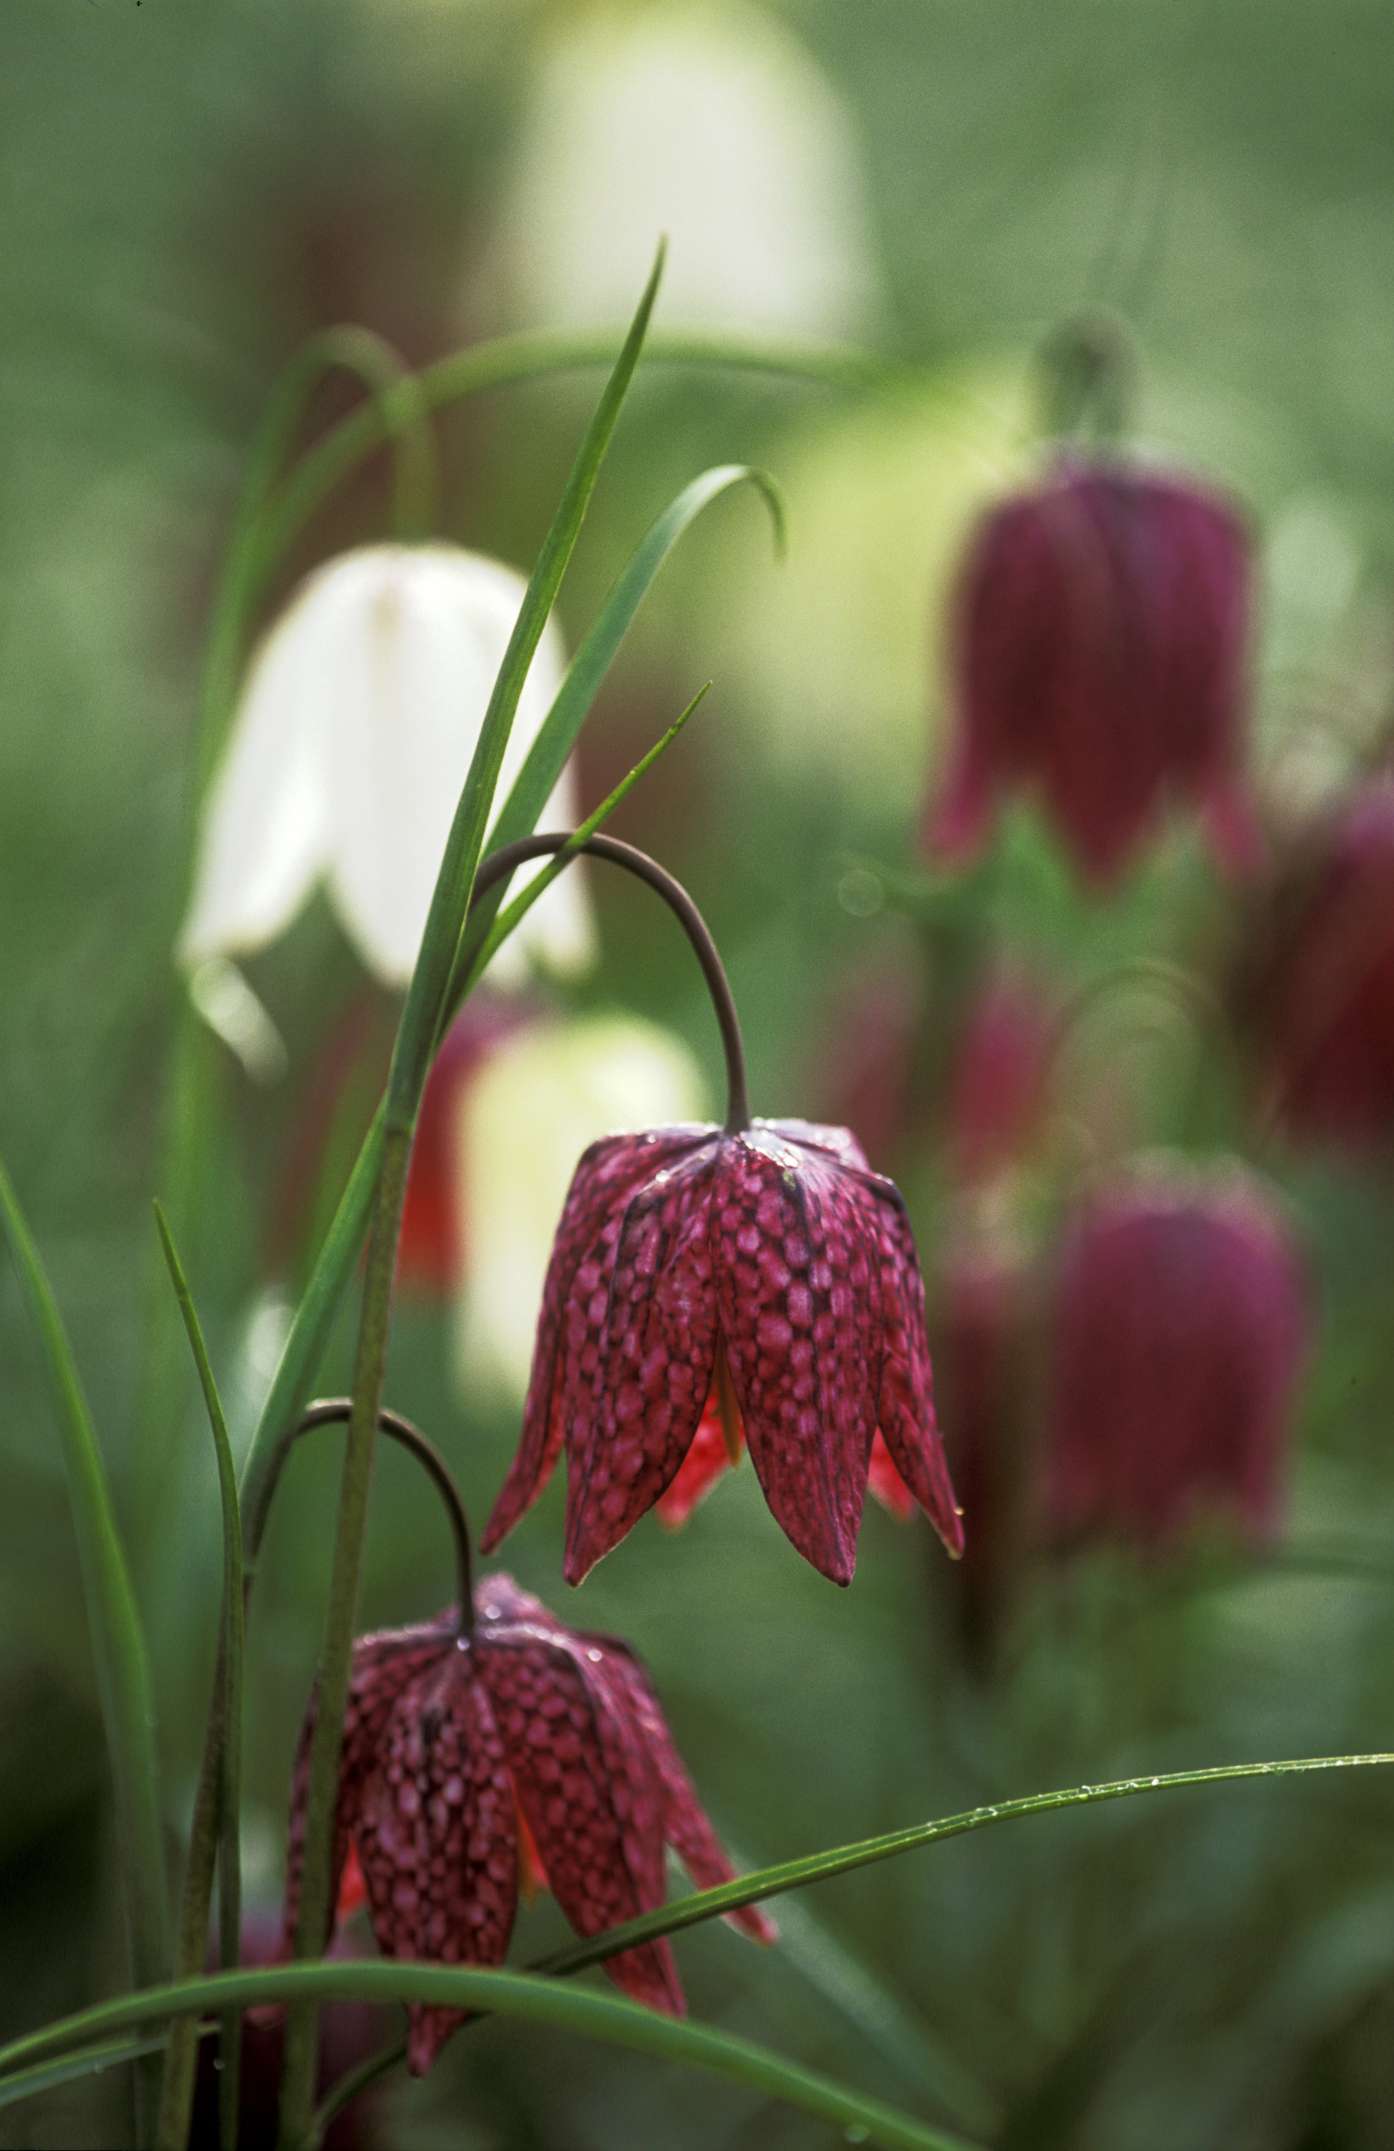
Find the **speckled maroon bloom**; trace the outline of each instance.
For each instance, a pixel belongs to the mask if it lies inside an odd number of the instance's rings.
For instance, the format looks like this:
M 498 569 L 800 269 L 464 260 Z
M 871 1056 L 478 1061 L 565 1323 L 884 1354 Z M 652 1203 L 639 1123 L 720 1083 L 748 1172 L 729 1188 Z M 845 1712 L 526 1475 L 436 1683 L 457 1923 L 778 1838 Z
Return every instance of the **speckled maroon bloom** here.
M 1158 1170 L 1136 1175 L 1096 1195 L 1075 1223 L 1063 1251 L 1055 1311 L 1055 1361 L 1048 1433 L 1048 1498 L 1054 1525 L 1062 1532 L 1103 1531 L 1158 1548 L 1178 1536 L 1199 1511 L 1225 1508 L 1256 1538 L 1268 1534 L 1277 1519 L 1291 1411 L 1308 1328 L 1302 1277 L 1287 1228 L 1256 1182 L 1238 1172 L 1210 1179 Z
M 698 1432 L 709 1397 L 726 1397 L 734 1450 L 743 1432 L 770 1509 L 798 1550 L 832 1581 L 850 1582 L 873 1444 L 879 1428 L 896 1469 L 953 1554 L 962 1550 L 962 1529 L 934 1416 L 922 1283 L 905 1206 L 893 1184 L 872 1172 L 848 1131 L 805 1123 L 757 1121 L 737 1134 L 696 1125 L 604 1138 L 584 1153 L 569 1189 L 547 1276 L 520 1449 L 484 1534 L 485 1549 L 497 1544 L 539 1493 L 565 1443 L 569 1468 L 565 1575 L 577 1583 L 669 1489 Z
M 953 639 L 953 686 L 957 734 L 947 786 L 930 813 L 930 849 L 950 858 L 974 855 L 984 839 L 1002 794 L 1018 788 L 1034 790 L 1087 879 L 1103 884 L 1115 878 L 1146 836 L 1169 795 L 1186 797 L 1201 808 L 1221 864 L 1235 870 L 1252 867 L 1258 851 L 1256 824 L 1242 778 L 1245 650 L 1249 608 L 1248 546 L 1243 525 L 1231 505 L 1189 480 L 1138 471 L 1121 464 L 1066 462 L 1037 488 L 1006 500 L 985 518 L 970 548 L 958 596 Z
M 1394 1136 L 1394 776 L 1384 774 L 1367 782 L 1322 818 L 1297 849 L 1256 921 L 1241 988 L 1242 1014 L 1265 1072 L 1272 1112 L 1294 1134 L 1360 1145 Z
M 358 1857 L 378 1946 L 391 1957 L 446 1963 L 497 1965 L 505 1957 L 514 1921 L 522 1862 L 533 1853 L 565 1914 L 581 1936 L 590 1936 L 665 1902 L 664 1847 L 671 1846 L 699 1888 L 730 1879 L 732 1869 L 691 1784 L 641 1661 L 616 1639 L 570 1630 L 506 1576 L 494 1575 L 477 1587 L 473 1638 L 463 1639 L 452 1607 L 430 1624 L 361 1638 L 354 1649 L 336 1816 L 333 1893 L 336 1900 L 351 1848 Z M 669 1946 L 662 1939 L 608 1959 L 605 1970 L 632 1997 L 671 2014 L 683 2013 L 684 1999 Z M 311 1699 L 295 1764 L 287 1873 L 286 1934 L 292 1935 L 298 1912 L 314 1703 Z M 412 2005 L 408 2064 L 423 2074 L 462 2017 L 460 2012 Z M 756 1907 L 730 1914 L 731 1923 L 759 1941 L 775 1940 L 774 1924 Z

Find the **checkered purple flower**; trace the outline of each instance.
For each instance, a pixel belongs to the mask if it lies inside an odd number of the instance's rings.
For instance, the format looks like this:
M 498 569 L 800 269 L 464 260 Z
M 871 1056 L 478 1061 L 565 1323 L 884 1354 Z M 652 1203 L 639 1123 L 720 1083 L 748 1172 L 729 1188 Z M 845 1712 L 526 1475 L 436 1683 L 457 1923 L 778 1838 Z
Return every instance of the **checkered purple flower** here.
M 462 1637 L 453 1607 L 425 1625 L 363 1637 L 355 1645 L 341 1761 L 334 1844 L 333 1895 L 337 1900 L 351 1853 L 357 1856 L 378 1946 L 390 1957 L 445 1963 L 499 1965 L 508 1949 L 521 1877 L 545 1881 L 578 1934 L 588 1938 L 665 1901 L 665 1847 L 672 1847 L 700 1889 L 731 1879 L 733 1871 L 685 1769 L 643 1664 L 617 1639 L 570 1630 L 505 1575 L 493 1575 L 476 1588 L 474 1636 Z M 607 1959 L 606 1972 L 631 1997 L 671 2014 L 683 2014 L 684 1998 L 669 1945 L 661 1939 Z M 287 1870 L 285 1935 L 293 1935 L 299 1908 L 310 1748 L 316 1715 L 312 1697 L 295 1763 Z M 411 2006 L 408 2065 L 422 2075 L 463 2017 L 456 2010 Z M 757 1906 L 729 1914 L 730 1922 L 755 1940 L 772 1943 L 778 1931 Z
M 710 1398 L 722 1405 L 733 1454 L 744 1436 L 769 1507 L 797 1549 L 830 1580 L 850 1582 L 874 1441 L 879 1429 L 896 1471 L 955 1556 L 964 1536 L 935 1419 L 921 1275 L 903 1199 L 890 1181 L 872 1172 L 848 1131 L 801 1122 L 758 1121 L 737 1133 L 695 1125 L 603 1138 L 583 1154 L 569 1190 L 548 1269 L 520 1448 L 482 1538 L 486 1550 L 498 1544 L 538 1496 L 565 1446 L 568 1470 L 565 1577 L 575 1584 L 667 1492 L 697 1436 Z

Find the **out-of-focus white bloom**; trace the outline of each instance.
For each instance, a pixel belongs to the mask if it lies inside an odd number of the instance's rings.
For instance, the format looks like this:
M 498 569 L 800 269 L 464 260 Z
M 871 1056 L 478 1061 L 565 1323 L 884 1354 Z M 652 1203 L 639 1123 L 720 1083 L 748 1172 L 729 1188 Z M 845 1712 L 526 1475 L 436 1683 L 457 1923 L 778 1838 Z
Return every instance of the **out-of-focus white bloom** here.
M 469 1251 L 459 1330 L 462 1369 L 469 1384 L 491 1375 L 522 1397 L 526 1389 L 545 1273 L 559 1216 L 576 1162 L 587 1145 L 603 1134 L 709 1117 L 705 1086 L 690 1052 L 671 1032 L 637 1018 L 606 1016 L 529 1026 L 501 1044 L 459 1099 L 461 1119 L 454 1151 L 463 1242 Z
M 179 953 L 188 966 L 263 946 L 283 930 L 321 876 L 342 924 L 370 970 L 389 986 L 405 985 L 414 965 L 445 843 L 492 689 L 527 586 L 513 568 L 451 545 L 376 545 L 348 552 L 308 576 L 256 652 L 204 814 L 195 885 Z M 531 949 L 557 969 L 577 968 L 590 953 L 592 920 L 575 865 L 557 879 L 501 953 L 499 965 Z M 566 667 L 560 634 L 549 621 L 523 688 L 496 795 L 502 801 L 553 700 Z M 543 812 L 540 826 L 569 826 L 576 816 L 568 771 Z
M 602 11 L 570 25 L 542 49 L 499 229 L 495 269 L 508 315 L 545 323 L 608 324 L 628 318 L 662 232 L 670 241 L 662 304 L 667 318 L 701 325 L 829 334 L 853 331 L 867 311 L 872 284 L 868 228 L 855 143 L 841 100 L 809 54 L 788 31 L 758 8 L 741 5 L 668 5 Z

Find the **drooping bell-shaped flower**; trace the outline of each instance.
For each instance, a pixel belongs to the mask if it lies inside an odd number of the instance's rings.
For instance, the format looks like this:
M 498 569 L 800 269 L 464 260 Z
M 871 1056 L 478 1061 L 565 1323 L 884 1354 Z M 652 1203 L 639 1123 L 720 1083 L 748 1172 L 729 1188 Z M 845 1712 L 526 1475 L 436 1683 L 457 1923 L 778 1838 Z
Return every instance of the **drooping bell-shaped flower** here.
M 662 306 L 669 319 L 694 325 L 823 335 L 852 333 L 867 310 L 871 250 L 857 154 L 847 113 L 810 53 L 772 12 L 735 0 L 716 7 L 668 2 L 663 6 L 577 13 L 541 44 L 495 244 L 501 303 L 511 316 L 553 325 L 607 325 L 627 318 L 661 232 L 670 240 Z
M 665 1848 L 671 1847 L 700 1889 L 730 1879 L 733 1870 L 698 1799 L 642 1663 L 620 1641 L 569 1629 L 505 1575 L 494 1575 L 475 1589 L 473 1632 L 464 1635 L 452 1607 L 431 1623 L 361 1638 L 354 1649 L 339 1780 L 332 1882 L 336 1898 L 351 1851 L 359 1863 L 376 1940 L 389 1957 L 451 1964 L 499 1965 L 509 1947 L 524 1859 L 586 1938 L 665 1902 Z M 606 1960 L 605 1971 L 626 1993 L 658 2009 L 682 2015 L 685 2003 L 669 1945 L 659 1939 Z M 286 1933 L 291 1936 L 298 1916 L 310 1747 L 316 1715 L 312 1698 L 295 1764 L 287 1872 Z M 411 2006 L 408 2065 L 421 2075 L 462 2018 L 460 2011 Z M 731 1913 L 729 1921 L 757 1941 L 774 1941 L 775 1925 L 756 1907 Z
M 1136 469 L 1120 461 L 1068 460 L 1033 489 L 1011 496 L 987 514 L 970 546 L 958 591 L 951 660 L 954 737 L 947 783 L 931 805 L 927 831 L 930 852 L 955 860 L 978 852 L 1005 794 L 1022 789 L 1036 796 L 1086 879 L 1102 886 L 1115 879 L 1149 836 L 1167 803 L 1185 801 L 1200 812 L 1220 863 L 1234 872 L 1253 868 L 1261 845 L 1245 782 L 1245 671 L 1250 605 L 1249 547 L 1243 523 L 1231 503 L 1187 478 Z
M 934 1414 L 922 1282 L 905 1204 L 891 1182 L 874 1173 L 846 1129 L 758 1120 L 735 1131 L 688 1125 L 599 1140 L 581 1156 L 566 1200 L 547 1275 L 520 1448 L 484 1534 L 485 1549 L 498 1544 L 539 1494 L 565 1445 L 568 1468 L 565 1576 L 577 1583 L 671 1487 L 715 1397 L 735 1446 L 743 1433 L 769 1507 L 797 1549 L 830 1580 L 849 1583 L 874 1443 L 879 1430 L 896 1471 L 954 1555 L 964 1538 Z
M 1258 1539 L 1273 1529 L 1280 1507 L 1290 1420 L 1309 1326 L 1302 1274 L 1287 1225 L 1258 1182 L 1236 1169 L 1209 1177 L 1159 1165 L 1132 1174 L 1093 1194 L 1069 1232 L 1062 1252 L 1052 1321 L 1053 1366 L 1047 1428 L 1047 1496 L 1054 1526 L 1062 1535 L 1101 1532 L 1155 1548 L 1174 1540 L 1196 1516 L 1218 1508 Z
M 1270 1110 L 1291 1133 L 1355 1144 L 1385 1142 L 1394 1134 L 1394 775 L 1382 774 L 1365 783 L 1318 822 L 1256 917 L 1241 990 L 1242 1016 L 1265 1074 Z
M 515 570 L 485 557 L 439 542 L 425 546 L 373 545 L 348 552 L 308 575 L 255 653 L 203 817 L 194 889 L 179 948 L 186 965 L 261 947 L 283 931 L 320 879 L 348 936 L 371 972 L 388 986 L 402 987 L 412 972 L 453 814 L 526 586 Z M 557 968 L 575 967 L 589 952 L 591 918 L 574 866 L 549 889 L 499 955 L 501 964 L 529 949 Z M 527 675 L 502 767 L 498 796 L 505 795 L 553 700 L 565 667 L 560 635 L 550 622 Z M 543 815 L 572 819 L 570 774 L 564 775 Z

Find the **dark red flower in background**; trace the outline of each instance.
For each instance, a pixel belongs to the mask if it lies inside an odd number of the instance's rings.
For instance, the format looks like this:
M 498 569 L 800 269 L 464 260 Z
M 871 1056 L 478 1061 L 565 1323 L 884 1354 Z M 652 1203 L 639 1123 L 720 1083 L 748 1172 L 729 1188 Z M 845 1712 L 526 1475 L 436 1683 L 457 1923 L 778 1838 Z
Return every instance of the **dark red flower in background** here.
M 1297 852 L 1260 917 L 1241 988 L 1242 1015 L 1264 1066 L 1273 1113 L 1292 1133 L 1364 1144 L 1394 1135 L 1394 776 L 1386 774 L 1370 780 L 1326 816 Z
M 947 1105 L 947 1145 L 950 1162 L 959 1181 L 980 1183 L 1018 1163 L 1043 1123 L 1058 1032 L 1057 1013 L 1043 985 L 1023 966 L 1006 960 L 997 962 L 976 989 L 967 1011 L 950 1072 Z
M 740 1133 L 693 1125 L 604 1138 L 586 1150 L 573 1176 L 549 1265 L 520 1447 L 483 1537 L 486 1550 L 498 1543 L 541 1491 L 565 1443 L 568 1467 L 565 1577 L 577 1583 L 669 1489 L 697 1435 L 709 1399 L 727 1389 L 770 1509 L 800 1553 L 836 1583 L 850 1582 L 874 1438 L 880 1430 L 895 1468 L 952 1553 L 962 1551 L 963 1531 L 934 1417 L 922 1282 L 905 1205 L 891 1182 L 871 1172 L 849 1132 L 805 1123 L 758 1121 Z
M 665 1847 L 672 1847 L 699 1889 L 730 1879 L 732 1868 L 702 1808 L 642 1663 L 616 1639 L 570 1630 L 508 1577 L 496 1574 L 477 1587 L 473 1639 L 463 1640 L 452 1607 L 431 1624 L 364 1637 L 355 1645 L 336 1814 L 333 1891 L 337 1899 L 351 1849 L 360 1865 L 376 1940 L 389 1957 L 496 1966 L 508 1950 L 525 1856 L 581 1936 L 592 1936 L 665 1902 Z M 607 1960 L 605 1970 L 631 1997 L 673 2014 L 684 2012 L 683 1994 L 668 1943 L 660 1939 Z M 312 1697 L 295 1764 L 287 1870 L 286 1935 L 292 1935 L 298 1913 L 314 1703 Z M 462 2013 L 416 2005 L 410 2009 L 409 2066 L 424 2074 Z M 777 1931 L 762 1910 L 747 1906 L 729 1920 L 755 1940 L 773 1942 Z
M 1066 1237 L 1055 1298 L 1053 1383 L 1049 1406 L 1047 1495 L 1054 1525 L 1064 1535 L 1100 1530 L 1156 1548 L 1177 1537 L 1196 1515 L 1214 1507 L 1228 1511 L 1254 1538 L 1268 1534 L 1277 1520 L 1295 1389 L 1304 1354 L 1308 1317 L 1302 1276 L 1289 1231 L 1257 1183 L 1237 1170 L 1207 1179 L 1159 1170 L 1139 1173 L 1094 1195 Z
M 1066 463 L 1034 490 L 1011 497 L 988 514 L 971 544 L 957 599 L 952 652 L 955 742 L 946 789 L 933 806 L 927 831 L 930 850 L 954 859 L 979 850 L 1003 794 L 1018 788 L 1034 790 L 1085 877 L 1101 885 L 1115 878 L 1148 834 L 1168 797 L 1186 797 L 1202 811 L 1219 860 L 1232 870 L 1252 867 L 1259 852 L 1257 827 L 1243 781 L 1245 653 L 1250 599 L 1248 545 L 1243 523 L 1229 503 L 1187 480 L 1134 470 L 1121 463 Z

